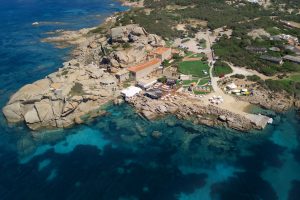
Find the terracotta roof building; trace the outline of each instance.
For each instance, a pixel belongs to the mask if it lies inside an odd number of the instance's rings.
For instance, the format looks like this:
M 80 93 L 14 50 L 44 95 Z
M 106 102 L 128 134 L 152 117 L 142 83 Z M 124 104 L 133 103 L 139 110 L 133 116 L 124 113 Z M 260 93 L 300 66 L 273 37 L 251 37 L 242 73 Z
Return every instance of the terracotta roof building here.
M 150 53 L 152 54 L 150 55 L 155 55 L 155 57 L 161 59 L 162 61 L 166 60 L 171 59 L 172 55 L 172 50 L 171 48 L 163 47 L 159 47 Z
M 156 70 L 161 64 L 161 59 L 155 58 L 151 60 L 135 66 L 133 66 L 128 68 L 128 71 L 130 71 L 132 77 L 137 80 L 147 76 Z

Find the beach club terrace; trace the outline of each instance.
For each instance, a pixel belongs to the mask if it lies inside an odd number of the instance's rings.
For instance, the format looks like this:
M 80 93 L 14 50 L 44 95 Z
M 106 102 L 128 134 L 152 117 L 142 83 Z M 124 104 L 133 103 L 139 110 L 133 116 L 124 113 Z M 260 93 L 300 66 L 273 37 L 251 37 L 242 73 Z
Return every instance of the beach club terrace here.
M 143 78 L 149 75 L 157 70 L 160 66 L 162 61 L 158 58 L 153 58 L 155 59 L 152 59 L 143 63 L 139 64 L 135 66 L 129 67 L 128 70 L 130 73 L 130 74 L 133 79 L 138 80 Z

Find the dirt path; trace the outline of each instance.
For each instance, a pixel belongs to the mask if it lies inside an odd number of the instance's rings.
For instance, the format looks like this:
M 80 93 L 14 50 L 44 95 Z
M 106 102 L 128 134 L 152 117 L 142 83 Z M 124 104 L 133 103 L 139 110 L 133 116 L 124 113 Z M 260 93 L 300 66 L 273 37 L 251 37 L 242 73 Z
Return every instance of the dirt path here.
M 242 101 L 238 101 L 237 99 L 230 95 L 224 93 L 224 92 L 218 85 L 219 77 L 214 77 L 213 74 L 213 63 L 214 63 L 212 50 L 209 57 L 208 56 L 209 65 L 210 67 L 209 72 L 211 79 L 211 85 L 214 91 L 204 97 L 205 99 L 204 101 L 207 105 L 210 104 L 209 99 L 215 96 L 221 96 L 224 100 L 224 102 L 215 106 L 222 108 L 241 115 L 246 117 L 250 117 L 249 113 L 244 112 L 249 108 L 250 104 L 250 103 Z M 211 40 L 209 37 L 209 46 L 211 49 Z M 235 68 L 232 70 L 236 70 L 233 72 L 235 72 L 240 68 Z

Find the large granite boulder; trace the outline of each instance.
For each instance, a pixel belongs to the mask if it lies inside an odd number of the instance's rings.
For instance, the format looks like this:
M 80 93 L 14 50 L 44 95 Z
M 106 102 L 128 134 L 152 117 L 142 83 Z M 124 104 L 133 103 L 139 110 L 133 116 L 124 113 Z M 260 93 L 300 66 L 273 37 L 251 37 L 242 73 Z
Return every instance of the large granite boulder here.
M 122 50 L 114 52 L 110 55 L 110 61 L 113 65 L 115 67 L 123 66 L 127 66 L 135 63 L 139 63 L 145 59 L 147 55 L 146 48 L 143 46 L 136 46 L 126 50 Z
M 62 112 L 62 116 L 64 117 L 68 115 L 74 111 L 77 107 L 79 104 L 78 102 L 74 101 L 68 101 L 64 104 Z
M 148 44 L 151 44 L 153 46 L 165 46 L 165 42 L 160 36 L 153 34 L 149 34 L 148 39 Z
M 128 35 L 129 35 L 128 31 L 126 27 L 123 26 L 121 27 L 112 28 L 111 31 L 111 36 L 112 42 L 128 42 L 129 40 Z
M 145 31 L 145 29 L 139 26 L 134 24 L 129 24 L 131 25 L 116 27 L 111 29 L 111 36 L 112 42 L 121 42 L 119 43 L 129 42 L 132 36 L 145 36 L 149 34 Z
M 52 106 L 53 114 L 55 119 L 59 119 L 61 116 L 63 109 L 63 105 L 65 104 L 61 101 L 52 101 Z
M 23 120 L 22 111 L 22 106 L 19 102 L 15 102 L 17 103 L 10 104 L 4 107 L 3 109 L 3 113 L 7 120 L 10 122 L 14 123 L 19 122 Z
M 53 106 L 51 102 L 47 99 L 43 100 L 39 102 L 36 102 L 34 105 L 39 117 L 40 121 L 45 122 L 43 123 L 47 123 L 49 122 L 55 118 L 53 111 Z
M 132 48 L 127 52 L 128 62 L 131 63 L 138 63 L 145 59 L 147 55 L 146 50 L 144 46 L 137 46 L 139 47 Z
M 133 25 L 131 29 L 129 28 L 131 27 L 126 26 L 130 29 L 130 34 L 132 34 L 138 36 L 147 35 L 148 34 L 144 28 L 142 27 L 138 27 L 140 26 Z
M 23 87 L 13 95 L 12 96 L 9 101 L 8 104 L 12 104 L 12 103 L 20 101 L 24 103 L 28 103 L 32 102 L 39 101 L 42 99 L 43 95 L 50 91 L 50 87 L 49 89 L 50 81 L 47 79 L 43 79 L 41 80 L 34 82 L 36 83 L 26 85 Z
M 117 52 L 113 52 L 112 57 L 119 63 L 127 64 L 129 60 L 128 56 L 127 55 L 126 51 L 115 51 Z
M 38 113 L 36 109 L 34 108 L 33 108 L 25 114 L 24 119 L 25 117 L 25 121 L 28 125 L 29 124 L 39 123 L 41 121 L 38 115 Z

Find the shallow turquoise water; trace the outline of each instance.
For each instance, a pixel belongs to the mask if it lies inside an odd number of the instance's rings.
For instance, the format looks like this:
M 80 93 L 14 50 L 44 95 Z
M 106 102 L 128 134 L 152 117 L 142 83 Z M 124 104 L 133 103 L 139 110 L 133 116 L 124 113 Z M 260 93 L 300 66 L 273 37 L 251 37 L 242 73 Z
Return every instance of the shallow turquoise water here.
M 152 199 L 170 199 L 193 200 L 220 199 L 241 200 L 245 199 L 288 200 L 300 199 L 300 120 L 298 115 L 293 111 L 277 117 L 277 124 L 262 132 L 244 133 L 223 129 L 195 125 L 186 121 L 181 121 L 171 116 L 152 122 L 148 122 L 141 118 L 127 105 L 111 106 L 107 108 L 108 114 L 82 125 L 66 130 L 32 133 L 22 125 L 8 126 L 1 115 L 0 120 L 0 199 Z M 28 0 L 26 1 L 3 1 L 0 8 L 0 57 L 0 106 L 3 106 L 11 94 L 21 86 L 39 79 L 58 68 L 63 60 L 67 59 L 69 49 L 55 49 L 52 45 L 39 42 L 45 32 L 62 28 L 74 29 L 99 24 L 103 16 L 112 12 L 124 9 L 117 4 L 109 1 L 91 0 L 62 1 L 54 0 L 41 1 Z M 30 24 L 35 21 L 65 22 L 62 24 L 51 24 L 35 27 Z M 152 137 L 153 130 L 161 133 L 160 138 Z

